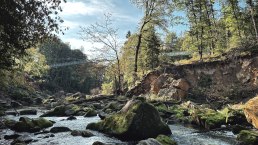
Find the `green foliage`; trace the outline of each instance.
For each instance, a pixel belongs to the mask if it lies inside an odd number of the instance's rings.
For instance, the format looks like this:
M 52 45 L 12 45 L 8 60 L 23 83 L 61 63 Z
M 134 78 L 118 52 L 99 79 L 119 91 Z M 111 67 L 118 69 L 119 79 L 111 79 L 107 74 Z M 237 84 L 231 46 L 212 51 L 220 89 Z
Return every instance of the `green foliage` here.
M 19 59 L 16 59 L 16 65 L 14 66 L 9 70 L 0 70 L 0 80 L 1 82 L 0 87 L 0 91 L 2 91 L 6 93 L 10 97 L 18 101 L 22 101 L 29 104 L 32 103 L 30 98 L 35 97 L 35 89 L 37 85 L 44 81 L 43 76 L 48 72 L 49 68 L 46 62 L 45 58 L 42 54 L 37 51 L 39 50 L 35 48 L 31 48 L 26 50 L 27 55 L 26 55 Z
M 0 69 L 10 69 L 13 64 L 15 64 L 15 59 L 19 59 L 22 55 L 26 54 L 25 50 L 33 46 L 37 45 L 40 41 L 49 36 L 54 34 L 52 32 L 60 33 L 58 25 L 61 21 L 62 22 L 61 18 L 57 15 L 61 10 L 60 3 L 61 5 L 62 0 L 58 0 L 52 1 L 53 0 L 39 1 L 28 1 L 6 0 L 0 0 L 0 12 L 1 10 L 0 19 Z
M 160 45 L 160 40 L 155 31 L 154 26 L 150 26 L 147 30 L 148 30 L 144 36 L 146 42 L 146 46 L 142 49 L 141 54 L 144 55 L 142 60 L 144 67 L 145 70 L 152 70 L 158 66 L 159 64 L 159 59 L 158 59 L 160 51 L 159 49 Z
M 44 55 L 40 53 L 39 53 L 38 49 L 34 48 L 31 48 L 26 50 L 27 54 L 27 56 L 22 59 L 22 64 L 24 67 L 24 72 L 31 76 L 32 77 L 41 77 L 47 73 L 49 69 L 49 67 L 46 63 L 46 60 Z
M 76 61 L 85 61 L 85 64 L 67 66 L 63 67 L 55 68 L 50 68 L 49 72 L 47 75 L 47 81 L 41 86 L 45 89 L 55 92 L 59 90 L 63 90 L 69 92 L 78 92 L 78 91 L 86 93 L 90 93 L 90 90 L 94 88 L 99 87 L 101 82 L 101 78 L 103 71 L 104 66 L 100 65 L 101 64 L 94 63 L 88 60 L 86 55 L 79 50 L 72 50 L 68 44 L 64 43 L 60 40 L 49 40 L 44 43 L 40 45 L 39 49 L 41 53 L 45 55 L 47 63 L 50 65 Z
M 102 94 L 108 95 L 113 94 L 114 86 L 113 87 L 113 82 L 109 82 L 111 83 L 103 83 L 101 87 L 102 90 Z

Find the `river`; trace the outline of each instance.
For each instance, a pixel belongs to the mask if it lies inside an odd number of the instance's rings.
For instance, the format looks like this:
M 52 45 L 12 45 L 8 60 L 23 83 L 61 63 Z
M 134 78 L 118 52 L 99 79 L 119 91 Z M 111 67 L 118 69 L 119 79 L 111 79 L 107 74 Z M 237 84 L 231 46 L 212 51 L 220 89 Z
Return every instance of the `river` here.
M 177 141 L 178 145 L 237 145 L 236 136 L 232 132 L 226 131 L 216 131 L 202 132 L 196 129 L 191 128 L 183 126 L 179 124 L 168 125 L 171 129 L 173 134 L 170 136 Z M 69 132 L 61 133 L 56 133 L 54 137 L 45 138 L 51 134 L 43 134 L 35 135 L 32 133 L 17 133 L 19 134 L 28 135 L 34 139 L 34 142 L 31 142 L 30 145 L 92 145 L 96 141 L 98 141 L 114 145 L 132 145 L 136 143 L 123 142 L 115 138 L 110 137 L 98 132 L 92 131 L 95 136 L 86 138 L 79 136 L 72 136 Z M 99 117 L 90 117 L 86 118 L 81 116 L 76 116 L 77 120 L 66 120 L 67 117 L 45 117 L 48 119 L 56 122 L 53 126 L 64 126 L 69 128 L 73 130 L 85 130 L 88 123 L 100 121 Z M 10 135 L 16 132 L 7 129 L 1 130 L 0 135 L 1 140 L 0 141 L 0 145 L 8 145 L 12 141 L 4 140 L 3 137 L 5 135 Z M 11 119 L 17 120 L 24 115 L 19 117 L 11 116 L 4 116 Z M 39 111 L 38 115 L 25 115 L 30 118 L 36 118 L 41 114 Z

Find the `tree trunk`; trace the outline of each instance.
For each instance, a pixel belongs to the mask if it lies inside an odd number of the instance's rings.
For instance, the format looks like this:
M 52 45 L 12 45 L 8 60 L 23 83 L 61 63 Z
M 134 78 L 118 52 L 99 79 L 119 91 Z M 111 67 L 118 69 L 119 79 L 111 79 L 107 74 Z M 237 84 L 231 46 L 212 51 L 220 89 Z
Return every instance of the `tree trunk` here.
M 142 39 L 141 41 L 142 37 L 142 33 L 140 30 L 140 34 L 138 36 L 138 40 L 135 53 L 135 60 L 134 64 L 135 62 L 134 67 L 134 73 L 136 74 L 138 70 L 137 71 L 138 67 L 138 57 L 141 43 Z
M 117 52 L 116 53 L 117 64 L 118 76 L 118 87 L 116 91 L 117 95 L 120 95 L 122 91 L 121 86 L 122 82 L 121 84 L 121 75 L 120 62 Z
M 254 9 L 253 0 L 251 0 L 249 1 L 250 11 L 251 17 L 254 29 L 256 37 L 256 41 L 258 42 L 258 34 L 255 20 L 254 15 L 254 10 L 253 12 Z

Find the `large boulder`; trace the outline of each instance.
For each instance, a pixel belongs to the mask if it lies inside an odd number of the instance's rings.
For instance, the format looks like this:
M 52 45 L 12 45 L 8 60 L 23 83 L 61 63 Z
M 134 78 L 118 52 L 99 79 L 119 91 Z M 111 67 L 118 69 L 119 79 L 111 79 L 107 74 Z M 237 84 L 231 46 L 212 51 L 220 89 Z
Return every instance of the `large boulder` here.
M 154 106 L 148 103 L 137 100 L 130 100 L 121 111 L 113 115 L 108 117 L 101 121 L 97 123 L 92 123 L 87 126 L 87 129 L 97 130 L 98 131 L 103 132 L 107 134 L 115 136 L 123 140 L 140 140 L 149 138 L 156 137 L 160 134 L 167 134 L 165 135 L 171 134 L 171 131 L 167 124 L 166 124 L 162 121 L 160 116 L 159 113 Z
M 189 88 L 190 90 L 190 85 L 185 79 L 179 78 L 181 79 L 172 79 L 172 80 L 169 86 L 167 86 L 159 90 L 158 95 L 158 97 L 162 100 L 182 100 L 186 98 L 188 93 Z
M 252 124 L 254 127 L 258 129 L 258 96 L 257 96 L 253 98 L 248 101 L 244 106 L 244 113 L 248 122 Z
M 164 75 L 161 75 L 155 80 L 151 83 L 151 89 L 152 93 L 157 94 L 159 94 L 157 93 L 161 90 L 159 89 L 162 89 L 164 84 L 169 77 L 170 76 L 166 74 L 162 74 Z
M 20 118 L 18 122 L 14 122 L 8 125 L 7 126 L 13 130 L 19 132 L 37 132 L 41 130 L 42 129 L 47 128 L 53 126 L 53 123 L 50 121 L 46 119 L 42 118 L 31 119 L 27 117 L 20 117 Z
M 172 84 L 171 85 L 176 88 L 184 91 L 188 91 L 190 88 L 190 83 L 189 85 L 188 81 L 184 80 L 186 79 L 181 78 L 177 80 L 173 80 Z

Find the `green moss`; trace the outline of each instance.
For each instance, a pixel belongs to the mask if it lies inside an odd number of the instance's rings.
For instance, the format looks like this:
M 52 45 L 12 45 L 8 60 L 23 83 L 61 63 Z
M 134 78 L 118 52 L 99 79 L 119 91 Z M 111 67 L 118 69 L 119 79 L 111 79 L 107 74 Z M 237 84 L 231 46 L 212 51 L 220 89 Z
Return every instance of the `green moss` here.
M 96 122 L 98 123 L 92 122 L 94 123 L 89 123 L 86 128 L 87 129 L 96 130 L 100 130 L 101 128 L 102 121 L 100 122 Z
M 112 102 L 108 103 L 108 104 L 105 108 L 105 109 L 118 110 L 119 110 L 119 104 L 116 102 Z
M 169 111 L 173 113 L 176 118 L 181 119 L 184 117 L 184 111 L 185 111 L 187 110 L 177 105 L 175 105 L 170 107 L 169 106 Z
M 241 144 L 248 145 L 257 145 L 258 143 L 258 132 L 246 130 L 242 130 L 237 136 L 237 139 L 243 143 Z
M 73 105 L 71 109 L 75 112 L 77 112 L 81 110 L 80 106 L 76 105 L 74 105 L 74 107 Z
M 162 103 L 163 104 L 157 104 L 159 105 L 155 106 L 158 111 L 161 112 L 169 112 L 169 111 L 166 105 Z
M 163 135 L 159 135 L 156 139 L 158 141 L 163 145 L 177 145 L 177 144 L 171 137 Z
M 127 112 L 121 112 L 108 117 L 103 120 L 103 121 L 96 123 L 89 124 L 86 129 L 90 129 L 100 131 L 108 134 L 113 135 L 122 139 L 128 140 L 133 139 L 145 139 L 151 137 L 155 137 L 159 134 L 171 134 L 171 132 L 168 126 L 162 122 L 158 112 L 155 108 L 155 107 L 147 103 L 143 103 L 140 101 L 137 103 L 133 104 Z
M 85 117 L 92 117 L 97 115 L 97 113 L 94 109 L 90 108 L 86 111 Z
M 66 107 L 62 105 L 63 106 L 58 106 L 53 109 L 54 110 L 49 111 L 46 113 L 40 116 L 42 117 L 46 117 L 50 116 L 48 117 L 55 116 L 64 116 L 66 109 Z
M 206 128 L 206 129 L 210 129 L 219 128 L 221 125 L 227 123 L 225 122 L 226 120 L 225 116 L 218 112 L 214 110 L 210 109 L 194 109 L 193 111 L 192 109 L 191 115 L 193 119 L 193 121 L 199 125 Z
M 44 118 L 40 118 L 42 117 L 35 119 L 32 120 L 32 121 L 35 125 L 42 129 L 45 128 L 47 128 L 53 126 L 53 123 L 50 121 Z
M 4 119 L 4 125 L 9 128 L 13 126 L 17 123 L 17 121 L 9 119 Z
M 41 117 L 45 117 L 58 116 L 67 116 L 72 115 L 76 113 L 82 109 L 79 106 L 75 105 L 71 105 L 67 106 L 61 105 L 62 106 L 58 106 L 42 115 L 41 116 Z M 70 114 L 67 113 L 69 112 Z
M 225 124 L 226 119 L 225 116 L 215 111 L 210 109 L 207 109 L 199 115 L 201 115 L 201 120 L 202 118 L 205 122 L 205 128 L 210 129 L 216 128 L 221 126 L 224 122 Z
M 68 102 L 72 102 L 78 100 L 80 97 L 69 96 L 65 98 L 65 101 Z

